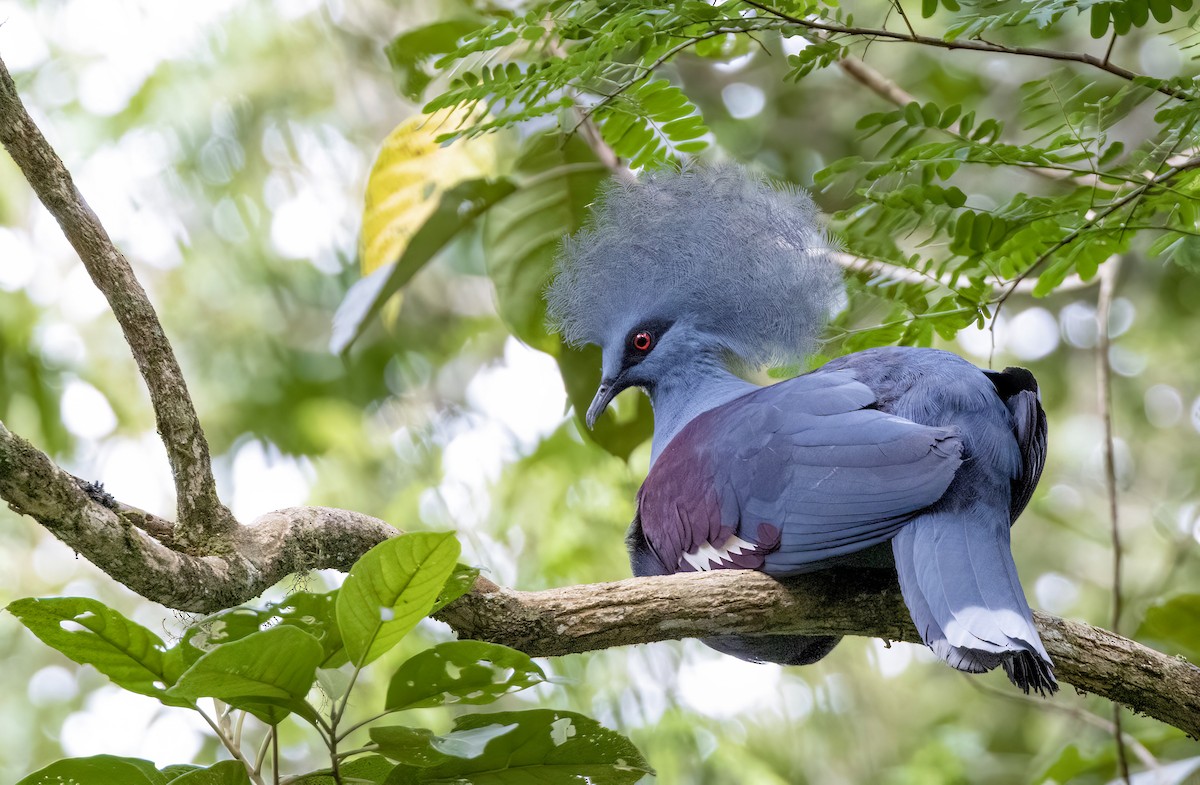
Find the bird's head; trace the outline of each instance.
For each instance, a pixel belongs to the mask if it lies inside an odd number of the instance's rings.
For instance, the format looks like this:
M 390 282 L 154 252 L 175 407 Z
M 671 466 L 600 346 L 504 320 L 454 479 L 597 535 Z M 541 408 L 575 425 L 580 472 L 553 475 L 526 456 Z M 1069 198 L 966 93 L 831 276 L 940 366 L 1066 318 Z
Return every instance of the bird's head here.
M 633 182 L 611 181 L 593 206 L 588 224 L 564 242 L 547 295 L 549 323 L 572 345 L 598 344 L 603 350 L 602 383 L 586 415 L 590 428 L 617 393 L 628 387 L 641 387 L 653 393 L 657 386 L 671 382 L 686 383 L 686 373 L 719 362 L 733 362 L 748 368 L 801 359 L 844 296 L 839 271 L 829 260 L 830 246 L 809 195 L 797 189 L 776 186 L 736 165 L 726 164 L 647 174 Z

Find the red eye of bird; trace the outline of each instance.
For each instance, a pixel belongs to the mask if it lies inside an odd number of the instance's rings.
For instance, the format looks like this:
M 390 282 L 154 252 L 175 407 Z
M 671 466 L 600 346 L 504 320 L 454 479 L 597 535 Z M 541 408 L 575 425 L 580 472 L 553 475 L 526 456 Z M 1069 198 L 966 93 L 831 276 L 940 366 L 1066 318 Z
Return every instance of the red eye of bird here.
M 653 337 L 649 332 L 643 331 L 636 334 L 633 339 L 633 345 L 638 351 L 645 352 L 649 350 L 653 343 Z

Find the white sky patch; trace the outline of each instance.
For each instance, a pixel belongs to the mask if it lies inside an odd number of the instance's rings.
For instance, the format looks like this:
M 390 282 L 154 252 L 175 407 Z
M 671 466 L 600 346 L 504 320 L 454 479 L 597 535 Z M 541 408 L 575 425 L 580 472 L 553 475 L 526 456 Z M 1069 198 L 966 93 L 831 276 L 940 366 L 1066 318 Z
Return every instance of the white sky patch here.
M 33 248 L 26 232 L 0 227 L 0 289 L 7 291 L 16 291 L 25 287 L 32 281 L 36 270 L 36 265 Z
M 781 47 L 786 55 L 797 55 L 804 49 L 811 45 L 807 39 L 800 35 L 793 35 L 782 38 Z
M 743 69 L 753 60 L 756 52 L 752 51 L 732 58 L 727 61 L 721 62 L 717 62 L 712 65 L 713 70 L 725 73 L 734 73 Z M 801 40 L 805 40 L 798 37 Z
M 42 537 L 29 555 L 29 565 L 40 580 L 50 586 L 61 586 L 73 578 L 79 571 L 80 562 L 70 548 L 53 537 Z
M 1115 338 L 1127 332 L 1132 326 L 1136 318 L 1136 306 L 1128 298 L 1118 297 L 1111 303 L 1108 324 L 1110 338 Z
M 286 258 L 316 261 L 322 251 L 329 247 L 338 222 L 335 212 L 316 193 L 304 192 L 283 201 L 275 211 L 272 219 L 270 236 L 273 249 Z
M 1007 351 L 1021 360 L 1034 360 L 1042 358 L 1053 352 L 1059 346 L 1059 326 L 1053 314 L 1044 308 L 1032 307 L 1019 312 L 1012 320 L 1008 327 Z
M 1096 344 L 1098 333 L 1095 307 L 1082 302 L 1075 302 L 1067 305 L 1060 312 L 1059 317 L 1062 334 L 1068 343 L 1077 348 L 1093 348 Z
M 87 355 L 86 346 L 80 334 L 73 326 L 59 322 L 48 324 L 40 324 L 35 328 L 34 341 L 44 359 L 58 365 L 75 366 L 83 363 Z
M 348 141 L 337 128 L 327 125 L 315 127 L 289 122 L 287 133 L 296 151 L 294 165 L 282 165 L 267 180 L 264 186 L 264 198 L 274 211 L 270 234 L 273 247 L 283 257 L 307 260 L 320 270 L 331 274 L 340 271 L 340 263 L 334 249 L 352 247 L 357 237 L 361 205 L 347 197 L 344 183 L 361 181 L 367 162 L 363 151 Z M 276 158 L 290 161 L 290 152 L 276 149 Z M 264 139 L 264 144 L 274 148 L 279 146 L 271 139 Z M 282 131 L 272 129 L 272 137 L 281 137 Z
M 84 439 L 99 439 L 112 433 L 117 424 L 117 419 L 108 401 L 102 393 L 90 384 L 77 379 L 73 379 L 67 382 L 60 400 L 60 410 L 64 425 L 71 434 Z
M 1078 599 L 1079 589 L 1075 582 L 1063 575 L 1052 572 L 1047 572 L 1038 577 L 1034 587 L 1034 594 L 1039 606 L 1050 612 L 1058 614 L 1066 613 L 1073 609 Z
M 1142 353 L 1122 346 L 1114 345 L 1109 347 L 1109 363 L 1113 371 L 1123 376 L 1132 377 L 1140 375 L 1148 367 L 1149 359 Z
M 124 691 L 112 686 L 104 686 L 88 697 L 85 709 L 69 715 L 63 724 L 60 739 L 65 753 L 73 758 L 102 754 L 137 757 L 151 760 L 158 766 L 191 761 L 200 750 L 207 727 L 197 715 L 187 709 L 164 707 L 153 698 Z M 119 716 L 120 722 L 112 721 Z
M 0 28 L 0 50 L 10 71 L 16 73 L 37 67 L 49 57 L 49 48 L 42 34 L 43 24 L 38 20 L 20 4 L 15 2 L 0 2 L 0 19 L 4 20 Z
M 958 333 L 956 339 L 960 347 L 967 353 L 978 358 L 988 358 L 993 352 L 993 339 L 995 343 L 995 352 L 999 353 L 1004 350 L 1008 335 L 1009 319 L 1002 313 L 994 323 L 988 322 L 982 328 L 976 325 L 969 326 Z
M 174 486 L 165 449 L 156 433 L 150 430 L 136 439 L 119 438 L 106 441 L 95 464 L 98 469 L 93 472 L 105 485 L 107 491 L 123 502 L 170 519 L 174 519 Z
M 232 463 L 233 490 L 230 507 L 235 517 L 243 521 L 250 521 L 262 514 L 285 507 L 302 505 L 308 498 L 313 470 L 308 461 L 284 455 L 272 446 L 265 446 L 261 441 L 247 441 L 238 448 Z
M 502 362 L 483 369 L 467 385 L 466 396 L 471 406 L 504 426 L 513 437 L 521 450 L 528 451 L 558 428 L 565 418 L 566 392 L 556 363 L 549 355 L 531 348 L 510 337 L 506 342 Z
M 1156 384 L 1147 389 L 1144 394 L 1144 408 L 1147 419 L 1154 426 L 1158 428 L 1170 428 L 1178 424 L 1183 414 L 1183 400 L 1178 390 L 1172 386 L 1165 384 Z
M 43 668 L 34 673 L 27 685 L 27 695 L 30 703 L 36 706 L 44 706 L 68 702 L 78 694 L 78 685 L 76 679 L 76 675 L 64 667 L 57 665 L 52 665 Z
M 871 650 L 876 667 L 884 678 L 893 678 L 903 673 L 913 661 L 914 646 L 902 645 L 893 642 L 889 645 L 880 639 L 871 639 Z
M 1193 403 L 1191 408 L 1190 417 L 1193 428 L 1198 432 L 1200 432 L 1200 397 L 1197 397 Z
M 779 702 L 782 677 L 782 667 L 774 664 L 755 664 L 705 651 L 692 653 L 680 668 L 678 680 L 680 700 L 695 712 L 716 719 L 729 718 L 748 711 L 769 708 Z
M 58 306 L 63 316 L 76 324 L 86 323 L 109 311 L 109 306 L 104 296 L 95 285 L 80 263 L 76 268 L 69 271 L 59 291 Z
M 746 119 L 754 117 L 762 112 L 766 103 L 766 98 L 762 89 L 756 86 L 744 83 L 734 82 L 724 87 L 721 93 L 722 99 L 730 115 L 736 119 Z

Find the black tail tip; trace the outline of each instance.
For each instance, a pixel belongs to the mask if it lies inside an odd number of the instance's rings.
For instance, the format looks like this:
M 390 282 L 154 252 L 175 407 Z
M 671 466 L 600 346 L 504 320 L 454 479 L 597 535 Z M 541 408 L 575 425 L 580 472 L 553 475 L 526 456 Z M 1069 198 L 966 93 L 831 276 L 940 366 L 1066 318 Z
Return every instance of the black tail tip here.
M 1006 658 L 1003 663 L 1003 667 L 1010 681 L 1028 695 L 1033 692 L 1043 697 L 1048 697 L 1060 689 L 1054 674 L 1053 665 L 1047 660 L 1031 652 L 1017 652 Z

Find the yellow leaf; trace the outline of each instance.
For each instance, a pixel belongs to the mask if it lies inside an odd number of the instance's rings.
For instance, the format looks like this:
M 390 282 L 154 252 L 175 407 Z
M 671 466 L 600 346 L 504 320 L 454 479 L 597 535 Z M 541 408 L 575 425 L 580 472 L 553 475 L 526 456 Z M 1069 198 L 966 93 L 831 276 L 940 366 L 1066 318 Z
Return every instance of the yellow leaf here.
M 364 208 L 360 250 L 364 275 L 397 261 L 412 237 L 434 210 L 443 192 L 465 180 L 495 175 L 499 166 L 498 143 L 495 134 L 486 134 L 473 139 L 460 139 L 448 144 L 438 144 L 437 136 L 481 120 L 463 109 L 451 109 L 409 119 L 397 126 L 385 140 L 368 178 Z

